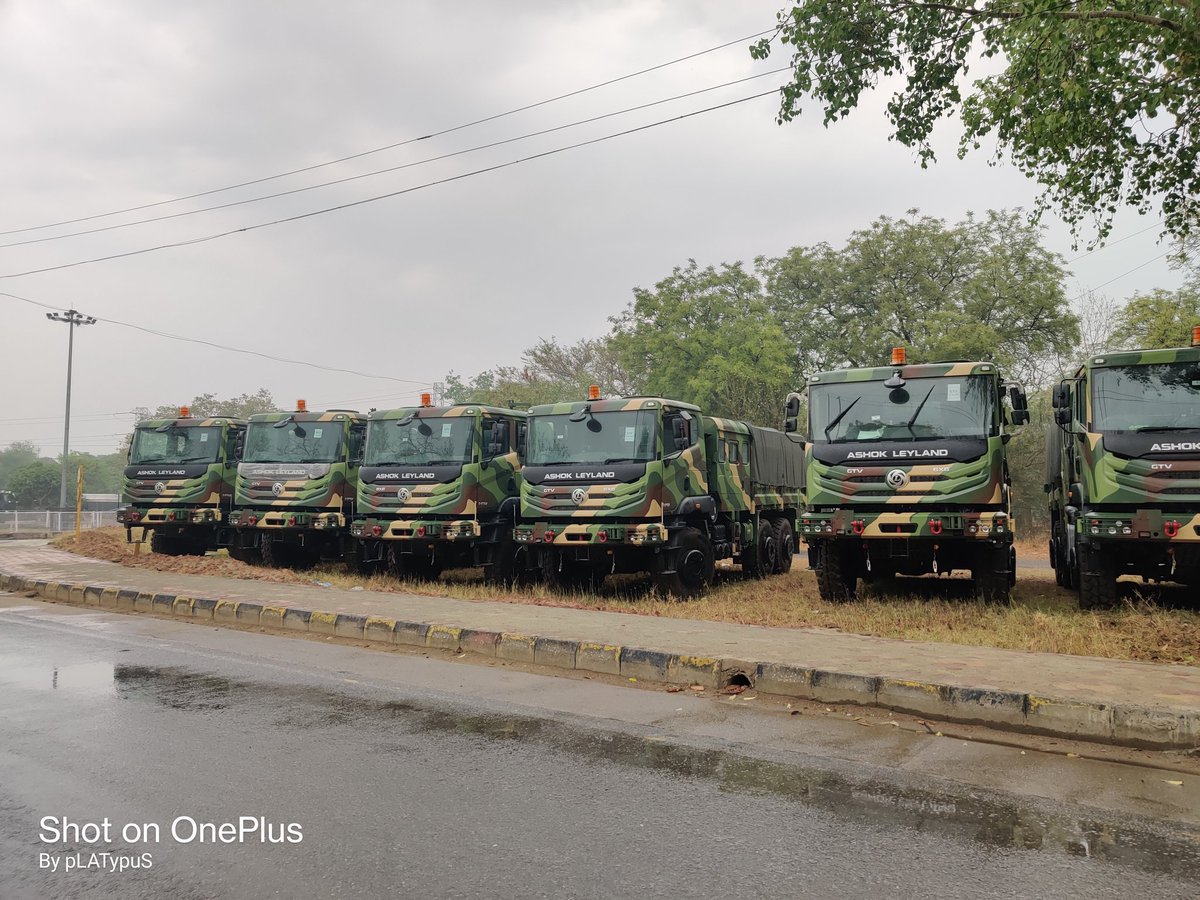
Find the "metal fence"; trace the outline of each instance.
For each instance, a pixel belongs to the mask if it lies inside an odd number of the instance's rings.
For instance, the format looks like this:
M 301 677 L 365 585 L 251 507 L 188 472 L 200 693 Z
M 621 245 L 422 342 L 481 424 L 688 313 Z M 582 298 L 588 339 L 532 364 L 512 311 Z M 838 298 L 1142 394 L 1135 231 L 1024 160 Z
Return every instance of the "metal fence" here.
M 72 511 L 0 511 L 0 534 L 41 533 L 52 533 L 73 531 L 75 527 L 76 512 Z M 81 528 L 88 529 L 117 525 L 116 511 L 103 511 L 90 510 L 81 512 Z

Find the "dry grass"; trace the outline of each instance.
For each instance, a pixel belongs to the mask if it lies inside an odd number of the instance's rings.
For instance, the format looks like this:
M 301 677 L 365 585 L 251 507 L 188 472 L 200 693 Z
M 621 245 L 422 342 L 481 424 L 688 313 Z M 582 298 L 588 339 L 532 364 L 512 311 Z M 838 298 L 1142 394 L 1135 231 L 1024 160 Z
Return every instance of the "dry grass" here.
M 1153 595 L 1132 582 L 1124 585 L 1125 603 L 1118 609 L 1096 613 L 1079 611 L 1073 594 L 1056 587 L 1051 570 L 1020 570 L 1012 607 L 988 607 L 975 602 L 964 579 L 901 579 L 867 591 L 857 603 L 841 605 L 819 601 L 813 575 L 803 567 L 802 557 L 789 575 L 758 581 L 725 574 L 707 597 L 683 603 L 656 597 L 645 578 L 618 575 L 608 581 L 598 595 L 559 595 L 539 585 L 506 591 L 482 583 L 476 571 L 452 571 L 435 583 L 398 582 L 385 577 L 362 577 L 337 564 L 306 572 L 264 569 L 237 562 L 223 553 L 201 557 L 166 557 L 150 553 L 147 546 L 136 556 L 119 528 L 85 532 L 78 543 L 72 534 L 55 539 L 54 546 L 87 556 L 155 570 L 305 584 L 318 581 L 342 588 L 358 586 L 375 591 L 407 592 L 472 600 L 500 600 L 517 603 L 602 610 L 646 615 L 789 627 L 820 627 L 867 635 L 1157 662 L 1195 664 L 1200 660 L 1200 613 L 1185 607 L 1183 589 L 1165 588 Z M 1023 558 L 1044 559 L 1044 548 L 1040 544 L 1021 549 Z

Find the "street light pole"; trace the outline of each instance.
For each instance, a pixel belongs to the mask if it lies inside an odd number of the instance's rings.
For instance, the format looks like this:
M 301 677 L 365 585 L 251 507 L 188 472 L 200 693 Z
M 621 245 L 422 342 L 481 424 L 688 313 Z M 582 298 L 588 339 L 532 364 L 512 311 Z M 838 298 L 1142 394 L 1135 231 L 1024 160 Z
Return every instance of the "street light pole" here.
M 48 320 L 67 323 L 69 332 L 64 431 L 64 439 L 61 470 L 62 474 L 60 492 L 60 509 L 67 509 L 69 437 L 73 350 L 73 334 L 75 326 L 91 325 L 96 323 L 96 319 L 71 309 L 61 313 L 46 313 Z

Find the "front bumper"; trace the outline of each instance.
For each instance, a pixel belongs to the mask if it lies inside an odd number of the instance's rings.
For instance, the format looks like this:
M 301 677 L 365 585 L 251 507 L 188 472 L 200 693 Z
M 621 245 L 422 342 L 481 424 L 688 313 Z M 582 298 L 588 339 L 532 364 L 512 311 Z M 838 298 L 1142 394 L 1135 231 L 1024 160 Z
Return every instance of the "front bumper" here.
M 960 538 L 972 540 L 1011 541 L 1013 537 L 1011 520 L 1006 512 L 866 512 L 843 508 L 830 513 L 806 512 L 797 518 L 796 532 L 806 540 L 847 536 L 864 539 L 916 539 L 941 540 Z
M 539 522 L 518 524 L 514 530 L 514 541 L 523 544 L 541 544 L 561 547 L 570 546 L 604 545 L 608 546 L 623 545 L 638 547 L 656 547 L 666 545 L 669 539 L 668 529 L 660 523 L 615 524 L 599 523 L 564 523 Z
M 1200 542 L 1200 514 L 1188 512 L 1180 513 L 1155 509 L 1140 509 L 1132 512 L 1102 512 L 1084 511 L 1077 516 L 1075 523 L 1077 537 L 1085 539 L 1139 541 L 1188 542 L 1193 543 Z
M 230 518 L 230 525 L 242 529 L 258 529 L 280 531 L 338 531 L 346 525 L 346 518 L 341 512 L 276 511 L 234 510 Z
M 474 519 L 451 520 L 423 519 L 399 519 L 364 518 L 355 520 L 351 526 L 351 536 L 367 539 L 409 541 L 471 541 L 479 539 L 482 533 L 480 523 Z
M 117 522 L 124 527 L 143 527 L 191 525 L 220 525 L 224 518 L 224 514 L 218 507 L 159 506 L 144 508 L 129 506 L 117 510 Z

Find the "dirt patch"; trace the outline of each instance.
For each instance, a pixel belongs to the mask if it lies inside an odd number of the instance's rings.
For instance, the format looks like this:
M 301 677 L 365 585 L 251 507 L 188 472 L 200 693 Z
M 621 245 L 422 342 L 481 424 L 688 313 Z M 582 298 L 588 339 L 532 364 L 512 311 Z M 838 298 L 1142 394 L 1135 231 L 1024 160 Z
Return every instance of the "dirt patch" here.
M 507 591 L 483 583 L 475 570 L 451 571 L 436 583 L 403 582 L 380 576 L 365 577 L 337 564 L 305 572 L 259 568 L 233 560 L 223 553 L 201 557 L 169 557 L 151 553 L 145 544 L 137 554 L 120 529 L 102 529 L 58 538 L 52 545 L 81 555 L 154 570 L 297 584 L 326 583 L 335 587 L 552 606 L 784 627 L 821 627 L 865 635 L 1167 663 L 1200 664 L 1200 618 L 1184 588 L 1153 589 L 1130 582 L 1122 582 L 1124 602 L 1118 609 L 1100 612 L 1079 611 L 1074 594 L 1055 585 L 1052 570 L 1020 570 L 1011 607 L 989 607 L 974 601 L 969 580 L 958 578 L 895 579 L 867 588 L 857 603 L 828 605 L 819 599 L 813 574 L 805 569 L 802 555 L 789 575 L 761 580 L 746 579 L 735 573 L 720 573 L 717 585 L 706 597 L 682 603 L 655 596 L 647 579 L 628 575 L 609 578 L 597 594 L 557 594 L 538 584 Z

